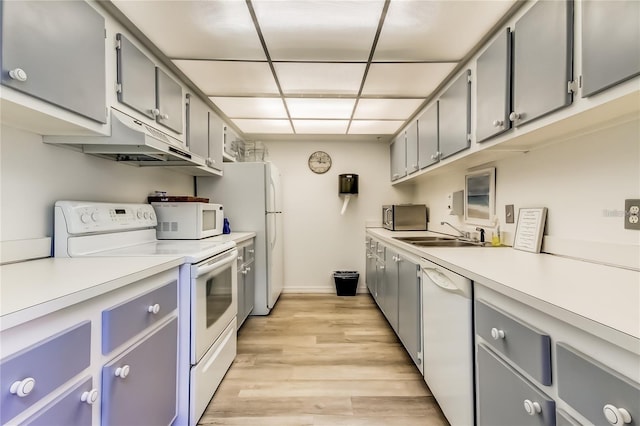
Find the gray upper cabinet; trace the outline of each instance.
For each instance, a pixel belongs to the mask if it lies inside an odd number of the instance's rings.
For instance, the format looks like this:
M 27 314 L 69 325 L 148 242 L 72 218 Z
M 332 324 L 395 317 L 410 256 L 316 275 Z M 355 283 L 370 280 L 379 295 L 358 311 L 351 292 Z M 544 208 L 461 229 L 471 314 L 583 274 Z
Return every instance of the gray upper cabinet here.
M 442 95 L 439 99 L 439 159 L 443 159 L 470 147 L 470 77 L 471 73 L 468 69 L 466 72 L 459 76 L 447 90 Z
M 198 96 L 187 94 L 187 144 L 191 152 L 204 158 L 209 157 L 209 108 Z
M 182 133 L 183 128 L 182 121 L 182 113 L 184 102 L 181 86 L 164 72 L 156 67 L 155 63 L 150 59 L 122 34 L 117 34 L 117 81 L 118 101 L 130 107 L 149 118 L 155 119 L 160 124 L 178 133 Z
M 583 0 L 582 5 L 582 81 L 583 85 L 582 96 L 586 97 L 597 93 L 618 83 L 640 74 L 640 3 L 636 0 L 619 1 Z
M 477 59 L 476 90 L 476 142 L 482 142 L 511 128 L 509 117 L 511 110 L 511 37 L 510 29 L 508 28 L 499 35 Z
M 2 1 L 2 84 L 101 123 L 106 123 L 105 30 L 105 19 L 86 2 L 12 1 Z
M 406 132 L 406 162 L 407 174 L 413 173 L 419 170 L 418 159 L 419 148 L 418 145 L 418 126 L 417 121 L 413 121 L 407 129 Z
M 225 130 L 225 125 L 221 118 L 211 111 L 209 113 L 209 156 L 210 162 L 209 166 L 222 171 L 224 138 Z
M 418 126 L 419 146 L 418 150 L 419 154 L 419 168 L 422 169 L 437 162 L 439 154 L 438 151 L 438 101 L 429 106 L 417 120 Z
M 391 182 L 407 175 L 406 162 L 406 141 L 405 132 L 401 132 L 393 141 L 390 145 Z
M 573 1 L 539 1 L 516 22 L 514 31 L 513 68 L 513 110 L 509 118 L 516 125 L 521 125 L 571 104 L 573 95 L 568 89 L 568 84 L 572 79 L 573 10 Z

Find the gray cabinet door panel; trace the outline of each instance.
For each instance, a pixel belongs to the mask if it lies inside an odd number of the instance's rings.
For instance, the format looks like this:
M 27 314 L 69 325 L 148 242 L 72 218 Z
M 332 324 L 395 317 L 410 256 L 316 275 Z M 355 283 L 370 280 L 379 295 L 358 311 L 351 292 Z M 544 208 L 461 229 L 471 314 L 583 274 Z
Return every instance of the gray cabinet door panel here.
M 410 174 L 415 172 L 419 170 L 418 159 L 418 126 L 417 121 L 413 121 L 406 131 L 406 163 L 407 173 Z
M 244 309 L 245 315 L 249 315 L 252 311 L 254 306 L 255 290 L 255 277 L 256 273 L 255 268 L 255 262 L 250 262 L 247 266 L 249 269 L 245 277 L 244 283 L 245 285 L 245 302 Z
M 216 115 L 214 111 L 210 111 L 209 116 L 209 157 L 211 161 L 210 167 L 218 170 L 222 170 L 223 164 L 224 129 L 225 125 L 221 118 Z
M 87 3 L 76 1 L 2 1 L 2 84 L 102 123 L 106 123 L 105 19 Z M 26 82 L 10 78 L 9 70 L 21 69 L 27 74 Z
M 386 254 L 385 267 L 385 283 L 382 310 L 389 323 L 395 332 L 398 333 L 398 298 L 399 274 L 396 259 L 397 253 L 389 250 Z
M 155 118 L 153 111 L 156 107 L 156 97 L 155 64 L 141 51 L 122 34 L 117 34 L 116 38 L 119 42 L 119 47 L 117 50 L 117 81 L 120 86 L 118 94 L 118 101 L 134 109 L 140 113 L 150 118 Z
M 583 84 L 582 97 L 589 96 L 625 80 L 640 74 L 640 2 L 636 0 L 616 1 L 582 0 L 582 68 Z
M 177 318 L 173 317 L 170 321 L 103 367 L 102 374 L 102 395 L 101 424 L 105 426 L 112 425 L 170 425 L 175 418 L 177 410 Z M 124 378 L 115 376 L 116 369 L 126 365 L 130 367 L 128 375 Z
M 638 425 L 640 417 L 640 384 L 635 383 L 567 345 L 558 342 L 556 346 L 558 377 L 558 396 L 596 425 L 604 425 L 608 424 L 603 411 L 605 405 L 610 404 L 618 408 L 625 408 L 631 416 L 633 425 Z
M 510 28 L 506 28 L 477 59 L 476 87 L 476 142 L 482 142 L 511 128 L 509 117 L 511 109 L 511 35 Z
M 72 426 L 90 426 L 92 423 L 92 405 L 86 403 L 81 400 L 83 393 L 91 391 L 93 387 L 91 377 L 82 379 L 80 383 L 61 395 L 41 410 L 35 415 L 31 417 L 21 424 L 23 426 L 53 426 L 57 425 Z
M 564 411 L 559 409 L 557 410 L 556 411 L 556 426 L 581 426 L 581 424 L 567 413 Z
M 156 81 L 156 106 L 160 114 L 156 117 L 156 121 L 160 124 L 176 132 L 181 134 L 183 130 L 182 118 L 183 116 L 184 100 L 181 86 L 162 70 L 156 67 L 155 69 Z
M 422 169 L 437 162 L 438 162 L 438 142 L 439 138 L 438 109 L 438 100 L 434 104 L 430 105 L 418 119 L 419 153 L 419 168 Z
M 479 344 L 477 348 L 477 393 L 477 404 L 478 426 L 555 426 L 555 402 L 522 377 L 502 360 L 483 345 Z M 534 415 L 529 415 L 525 410 L 524 405 L 525 399 L 540 404 L 541 411 Z
M 475 308 L 476 334 L 484 338 L 496 350 L 502 353 L 543 385 L 551 385 L 551 349 L 550 336 L 484 303 L 476 299 Z M 495 339 L 492 335 L 492 329 L 501 330 L 504 334 L 502 338 Z
M 398 293 L 398 335 L 408 353 L 416 365 L 420 366 L 421 361 L 419 357 L 421 350 L 421 327 L 420 306 L 421 302 L 420 283 L 417 273 L 418 269 L 418 265 L 402 257 L 398 265 L 399 274 Z
M 539 1 L 516 22 L 514 31 L 513 92 L 513 111 L 521 116 L 513 123 L 520 125 L 569 105 L 572 101 L 572 95 L 568 92 L 567 83 L 572 80 L 573 7 L 573 0 L 564 1 Z
M 65 383 L 81 372 L 90 365 L 91 332 L 91 321 L 86 321 L 3 359 L 0 364 L 0 386 L 3 391 L 0 397 L 1 408 L 0 415 L 0 424 L 4 424 Z M 36 381 L 32 391 L 23 398 L 8 392 L 13 383 L 30 377 Z
M 439 99 L 439 145 L 440 159 L 446 158 L 465 149 L 469 148 L 470 142 L 468 137 L 470 126 L 470 81 L 469 83 L 470 70 L 468 70 L 458 77 L 454 82 L 442 95 Z
M 246 294 L 245 296 L 245 283 L 243 271 L 240 266 L 237 273 L 237 327 L 239 328 L 246 317 L 245 310 L 244 312 Z
M 407 175 L 406 162 L 406 141 L 405 132 L 401 132 L 390 145 L 390 156 L 391 182 Z
M 188 103 L 187 112 L 187 140 L 189 151 L 206 159 L 209 155 L 209 110 L 207 106 L 198 96 L 187 94 Z

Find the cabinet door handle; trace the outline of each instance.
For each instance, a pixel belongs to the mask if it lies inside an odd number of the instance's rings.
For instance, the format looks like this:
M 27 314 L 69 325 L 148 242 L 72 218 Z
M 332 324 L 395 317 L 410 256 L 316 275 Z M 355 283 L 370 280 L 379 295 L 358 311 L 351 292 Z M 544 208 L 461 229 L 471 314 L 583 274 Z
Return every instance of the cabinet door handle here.
M 16 68 L 14 69 L 9 71 L 9 77 L 13 79 L 18 81 L 23 82 L 27 81 L 28 76 L 24 70 L 20 68 Z
M 155 117 L 157 117 L 160 113 L 159 109 L 155 108 L 151 109 L 148 111 Z
M 35 387 L 35 379 L 31 377 L 27 377 L 19 381 L 15 381 L 10 388 L 10 393 L 18 396 L 19 397 L 23 397 L 27 396 L 32 392 Z
M 494 120 L 493 123 L 492 123 L 494 127 L 502 127 L 504 125 L 504 121 L 502 120 Z
M 521 118 L 521 114 L 514 111 L 515 112 L 511 112 L 509 116 L 510 121 L 515 121 L 520 119 Z
M 540 405 L 538 402 L 534 402 L 528 399 L 525 399 L 523 403 L 526 412 L 531 416 L 541 413 L 542 410 Z
M 117 377 L 124 379 L 129 375 L 130 371 L 130 366 L 128 365 L 124 365 L 124 366 L 116 368 L 114 375 Z
M 620 426 L 626 424 L 630 424 L 632 420 L 630 413 L 625 409 L 616 407 L 611 404 L 606 404 L 603 408 L 603 412 L 608 422 L 612 425 L 616 426 Z
M 169 115 L 165 113 L 161 114 L 159 116 L 160 119 L 168 120 L 169 119 Z
M 152 314 L 158 314 L 160 310 L 160 305 L 158 304 L 155 304 L 148 306 L 147 311 Z
M 505 333 L 503 330 L 495 328 L 492 328 L 491 331 L 491 335 L 494 340 L 504 339 L 505 337 Z
M 97 400 L 99 395 L 99 393 L 97 389 L 92 389 L 89 391 L 85 391 L 81 396 L 81 401 L 86 403 L 90 405 L 94 404 Z

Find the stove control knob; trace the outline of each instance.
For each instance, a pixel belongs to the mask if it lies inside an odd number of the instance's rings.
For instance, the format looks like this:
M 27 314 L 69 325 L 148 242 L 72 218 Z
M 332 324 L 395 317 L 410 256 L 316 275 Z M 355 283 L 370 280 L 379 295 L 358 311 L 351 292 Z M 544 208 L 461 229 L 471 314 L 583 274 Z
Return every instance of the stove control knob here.
M 143 211 L 142 210 L 138 210 L 137 214 L 137 218 L 140 219 L 142 219 L 143 215 Z
M 82 213 L 80 217 L 81 222 L 86 224 L 90 222 L 91 218 L 91 216 L 87 213 Z
M 98 222 L 99 218 L 99 216 L 98 212 L 95 212 L 91 214 L 91 218 L 94 222 Z
M 150 214 L 150 218 L 151 220 L 155 220 L 155 215 L 152 211 Z
M 145 219 L 149 219 L 150 217 L 149 212 L 144 212 L 144 217 Z

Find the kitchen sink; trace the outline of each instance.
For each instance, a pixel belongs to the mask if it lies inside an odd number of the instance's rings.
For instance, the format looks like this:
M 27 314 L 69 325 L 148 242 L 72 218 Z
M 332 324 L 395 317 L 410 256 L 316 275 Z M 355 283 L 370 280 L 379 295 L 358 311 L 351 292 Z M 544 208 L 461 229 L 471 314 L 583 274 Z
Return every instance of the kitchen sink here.
M 452 237 L 429 236 L 421 236 L 417 237 L 392 237 L 395 239 L 400 241 L 409 243 L 413 244 L 422 242 L 443 241 L 456 241 L 456 239 Z
M 393 237 L 394 239 L 417 246 L 424 247 L 484 247 L 485 243 L 462 240 L 451 237 L 427 236 L 420 237 Z

